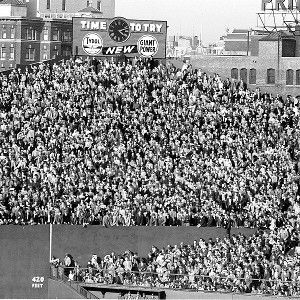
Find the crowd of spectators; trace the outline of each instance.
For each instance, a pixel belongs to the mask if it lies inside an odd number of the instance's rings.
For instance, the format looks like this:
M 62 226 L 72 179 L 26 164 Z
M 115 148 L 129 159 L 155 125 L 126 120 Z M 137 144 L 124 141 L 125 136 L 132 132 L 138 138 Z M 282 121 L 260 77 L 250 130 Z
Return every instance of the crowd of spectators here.
M 299 103 L 297 98 L 274 96 L 263 94 L 258 90 L 250 92 L 245 83 L 221 79 L 217 74 L 210 76 L 186 64 L 180 69 L 170 65 L 154 65 L 150 62 L 139 59 L 126 63 L 107 61 L 82 61 L 73 59 L 51 66 L 43 64 L 24 71 L 16 70 L 7 75 L 0 74 L 0 224 L 97 224 L 105 226 L 179 226 L 183 225 L 200 226 L 243 226 L 265 228 L 280 227 L 287 224 L 299 224 L 300 167 L 299 160 Z
M 287 225 L 267 232 L 262 230 L 247 238 L 241 234 L 234 235 L 229 238 L 204 241 L 203 238 L 188 245 L 180 244 L 159 249 L 154 246 L 146 257 L 140 257 L 136 252 L 126 251 L 119 255 L 113 252 L 101 258 L 94 253 L 85 268 L 80 268 L 79 264 L 72 259 L 73 267 L 61 270 L 71 280 L 92 283 L 114 284 L 134 286 L 179 289 L 190 289 L 199 291 L 218 292 L 250 293 L 286 296 L 300 296 L 300 266 L 299 231 Z M 62 266 L 71 266 L 71 259 L 68 264 L 62 262 Z M 61 265 L 57 261 L 57 266 Z

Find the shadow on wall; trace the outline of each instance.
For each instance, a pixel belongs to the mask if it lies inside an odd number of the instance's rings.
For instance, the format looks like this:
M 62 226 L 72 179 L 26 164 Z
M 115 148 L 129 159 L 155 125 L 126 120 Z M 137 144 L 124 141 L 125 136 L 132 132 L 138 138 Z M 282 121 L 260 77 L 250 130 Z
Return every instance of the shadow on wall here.
M 206 240 L 210 238 L 214 239 L 218 237 L 223 239 L 226 235 L 226 230 L 222 228 L 213 228 L 207 227 L 203 228 L 191 227 L 119 227 L 107 228 L 95 226 L 88 226 L 86 229 L 81 226 L 55 225 L 53 228 L 53 255 L 62 258 L 68 253 L 72 254 L 73 258 L 78 261 L 81 265 L 85 265 L 93 253 L 101 257 L 112 252 L 118 254 L 128 250 L 136 252 L 142 256 L 146 256 L 154 245 L 160 248 L 169 245 L 173 245 L 182 243 L 191 244 L 195 240 L 202 238 Z M 247 236 L 252 234 L 257 230 L 253 229 L 234 228 L 231 233 L 235 234 L 241 232 Z

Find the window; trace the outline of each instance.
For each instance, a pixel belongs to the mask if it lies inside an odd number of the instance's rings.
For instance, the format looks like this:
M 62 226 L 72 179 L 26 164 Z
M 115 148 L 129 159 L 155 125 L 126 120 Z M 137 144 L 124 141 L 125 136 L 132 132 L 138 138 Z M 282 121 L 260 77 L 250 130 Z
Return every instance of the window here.
M 240 79 L 243 80 L 244 83 L 247 83 L 247 69 L 243 68 L 240 70 Z
M 46 9 L 50 9 L 51 6 L 50 1 L 51 0 L 47 0 L 46 7 Z
M 237 68 L 233 68 L 231 71 L 231 78 L 234 79 L 238 79 L 238 69 Z
M 28 40 L 36 40 L 36 30 L 35 30 L 31 28 L 27 28 L 25 32 L 25 39 Z
M 62 0 L 62 11 L 66 11 L 66 0 Z
M 286 72 L 286 85 L 291 85 L 295 84 L 293 83 L 294 79 L 293 76 L 294 78 L 294 71 L 292 69 L 288 69 Z
M 26 40 L 30 40 L 31 39 L 30 32 L 30 31 L 27 27 L 25 33 L 25 38 Z
M 35 59 L 35 49 L 33 48 L 27 48 L 26 55 L 25 54 L 25 59 L 28 61 L 34 61 Z
M 267 72 L 267 84 L 275 84 L 275 69 L 268 69 Z
M 5 25 L 3 25 L 2 30 L 2 38 L 5 39 L 7 38 L 7 30 Z
M 11 39 L 14 39 L 15 37 L 15 27 L 12 26 L 11 29 Z
M 300 85 L 300 70 L 296 70 L 296 85 Z
M 59 54 L 59 51 L 56 45 L 53 51 L 52 59 L 53 59 L 57 58 Z
M 97 1 L 97 10 L 101 11 L 101 1 Z
M 63 41 L 72 41 L 71 32 L 70 31 L 67 31 L 63 32 Z
M 53 31 L 53 41 L 58 41 L 59 39 L 59 32 L 57 28 L 54 28 Z
M 49 29 L 48 28 L 44 28 L 43 33 L 43 39 L 44 41 L 48 41 L 49 39 Z
M 256 69 L 250 69 L 249 76 L 249 84 L 256 84 Z
M 10 48 L 10 59 L 13 60 L 15 59 L 15 54 L 14 45 L 11 45 Z
M 64 57 L 68 57 L 72 55 L 72 47 L 66 47 L 62 49 L 62 56 Z
M 6 58 L 6 49 L 4 45 L 2 45 L 2 47 L 0 49 L 0 59 L 5 60 Z

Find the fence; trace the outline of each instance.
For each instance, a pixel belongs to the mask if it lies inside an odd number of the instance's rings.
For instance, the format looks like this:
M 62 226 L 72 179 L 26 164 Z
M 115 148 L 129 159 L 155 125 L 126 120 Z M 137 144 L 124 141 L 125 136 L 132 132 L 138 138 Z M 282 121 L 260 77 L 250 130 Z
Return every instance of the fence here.
M 289 281 L 285 280 L 269 280 L 261 278 L 238 278 L 229 276 L 225 277 L 217 276 L 212 274 L 208 275 L 184 274 L 173 274 L 166 271 L 158 273 L 150 272 L 141 272 L 88 268 L 68 268 L 60 266 L 56 267 L 52 265 L 51 270 L 52 277 L 60 279 L 65 278 L 71 282 L 83 283 L 87 286 L 97 283 L 120 286 L 156 288 L 160 288 L 184 291 L 210 292 L 215 292 L 245 294 L 255 295 L 256 292 L 261 296 L 288 296 L 299 300 L 300 292 L 300 280 Z M 70 280 L 68 276 L 70 272 L 74 279 Z M 257 291 L 259 287 L 260 292 Z

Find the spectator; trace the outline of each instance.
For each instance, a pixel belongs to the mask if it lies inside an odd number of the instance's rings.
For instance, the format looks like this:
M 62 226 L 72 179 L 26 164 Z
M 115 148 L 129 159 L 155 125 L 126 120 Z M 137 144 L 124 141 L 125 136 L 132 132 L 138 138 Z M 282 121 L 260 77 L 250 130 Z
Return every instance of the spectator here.
M 299 253 L 295 252 L 295 247 L 290 248 L 286 240 L 281 238 L 281 232 L 286 230 L 291 234 L 296 234 L 299 243 L 298 234 L 293 228 L 287 227 L 268 232 L 259 231 L 248 238 L 240 234 L 220 239 L 205 241 L 201 239 L 189 245 L 180 244 L 160 249 L 153 247 L 147 257 L 139 258 L 137 254 L 127 251 L 120 255 L 110 254 L 101 259 L 98 257 L 98 266 L 89 266 L 85 277 L 87 282 L 94 282 L 110 283 L 139 286 L 176 288 L 209 291 L 264 294 L 286 296 L 299 296 L 300 291 L 297 284 L 300 274 L 300 258 Z M 93 255 L 92 261 L 97 256 Z M 288 251 L 283 250 L 288 247 Z
M 222 81 L 219 75 L 210 76 L 200 70 L 193 71 L 191 65 L 186 63 L 181 70 L 171 66 L 155 65 L 152 60 L 136 59 L 133 65 L 127 62 L 71 60 L 51 66 L 42 63 L 37 69 L 13 70 L 10 76 L 0 75 L 0 180 L 1 184 L 0 203 L 0 224 L 42 224 L 46 223 L 63 224 L 100 224 L 106 227 L 115 226 L 216 226 L 229 228 L 242 226 L 274 229 L 289 225 L 299 227 L 298 215 L 300 194 L 299 159 L 299 102 L 291 97 L 284 98 L 262 93 L 258 90 L 251 92 L 243 82 Z M 283 231 L 281 239 L 290 239 Z

